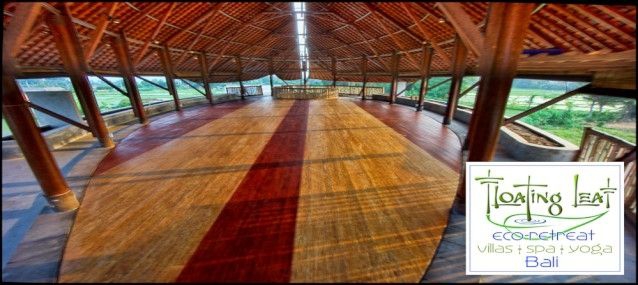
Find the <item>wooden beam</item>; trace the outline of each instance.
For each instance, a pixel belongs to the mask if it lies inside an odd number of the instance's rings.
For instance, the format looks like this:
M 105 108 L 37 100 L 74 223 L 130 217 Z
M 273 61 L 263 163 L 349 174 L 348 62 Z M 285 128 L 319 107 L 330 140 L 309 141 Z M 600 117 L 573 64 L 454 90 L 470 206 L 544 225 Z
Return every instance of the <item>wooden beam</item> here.
M 191 30 L 212 16 L 219 11 L 220 7 L 225 4 L 222 2 L 218 2 L 214 4 L 214 5 L 210 10 L 200 17 L 194 20 L 188 25 L 184 28 L 172 34 L 168 38 L 168 39 L 165 44 L 168 45 L 172 43 L 176 40 L 183 34 Z
M 481 78 L 476 101 L 468 135 L 469 139 L 469 161 L 490 161 L 493 157 L 497 146 L 498 138 L 508 97 L 515 74 L 518 61 L 523 48 L 523 42 L 530 20 L 532 11 L 535 5 L 528 3 L 490 3 L 489 21 L 487 25 L 485 40 L 478 65 Z
M 168 91 L 170 90 L 166 87 L 160 85 L 156 83 L 142 77 L 138 75 L 136 75 L 136 77 L 143 81 L 144 81 L 159 88 L 164 90 Z
M 635 70 L 636 60 L 636 49 L 626 51 L 604 54 L 566 54 L 551 56 L 537 56 L 521 58 L 518 67 L 517 74 L 541 74 L 551 72 L 566 74 L 587 74 L 591 75 L 593 70 L 620 70 L 622 69 Z
M 587 89 L 592 85 L 588 84 L 584 86 L 573 90 L 561 95 L 554 98 L 527 110 L 519 113 L 505 120 L 502 125 L 505 126 L 519 119 L 541 110 L 546 108 L 559 102 L 580 93 L 583 90 Z
M 434 40 L 434 35 L 429 32 L 428 29 L 423 27 L 421 22 L 416 18 L 412 12 L 412 9 L 408 8 L 406 3 L 402 2 L 400 4 L 403 9 L 408 16 L 415 24 L 423 36 L 424 39 L 429 42 L 431 46 L 446 63 L 451 64 L 452 62 L 450 58 L 447 54 Z
M 624 44 L 623 44 L 617 40 L 613 37 L 608 35 L 605 31 L 603 31 L 599 28 L 591 24 L 590 22 L 582 20 L 582 19 L 574 15 L 574 13 L 568 10 L 562 6 L 558 4 L 551 4 L 547 7 L 554 10 L 563 15 L 562 16 L 575 22 L 583 27 L 587 30 L 594 32 L 598 36 L 602 37 L 607 41 L 616 46 L 615 48 L 624 49 L 628 47 Z
M 443 125 L 449 125 L 453 121 L 453 117 L 457 107 L 459 98 L 459 95 L 462 83 L 463 75 L 466 68 L 466 63 L 467 55 L 468 51 L 460 37 L 457 33 L 454 50 L 454 60 L 451 71 L 452 76 L 452 80 L 448 95 L 448 102 L 446 106 L 446 110 L 443 121 Z
M 418 103 L 417 101 L 416 111 L 422 111 L 426 93 L 427 93 L 429 77 L 430 77 L 430 72 L 433 53 L 432 47 L 424 45 L 423 48 L 423 53 L 421 69 L 421 82 L 419 92 Z
M 79 206 L 79 202 L 65 180 L 53 156 L 49 150 L 48 146 L 37 125 L 29 107 L 27 98 L 20 88 L 15 77 L 16 73 L 15 59 L 20 47 L 24 42 L 35 23 L 42 8 L 40 3 L 24 3 L 15 3 L 16 8 L 13 18 L 4 31 L 2 56 L 3 60 L 2 89 L 2 113 L 11 131 L 13 137 L 16 141 L 41 188 L 47 201 L 58 211 L 67 211 L 74 210 Z
M 628 33 L 608 23 L 608 22 L 592 13 L 584 9 L 582 5 L 571 4 L 567 4 L 567 8 L 571 8 L 579 13 L 584 15 L 596 24 L 600 25 L 608 30 L 617 34 L 629 41 L 635 41 L 635 33 Z
M 17 66 L 16 59 L 21 46 L 28 37 L 39 16 L 42 7 L 41 3 L 37 3 L 16 3 L 16 9 L 9 24 L 11 28 L 5 30 L 3 34 L 3 67 L 6 63 L 9 67 L 13 68 Z M 11 70 L 11 74 L 15 75 L 18 70 Z
M 136 66 L 139 64 L 149 48 L 152 41 L 154 41 L 157 36 L 166 22 L 168 18 L 172 13 L 177 3 L 178 2 L 173 2 L 166 12 L 165 11 L 162 18 L 160 21 L 149 38 L 144 44 L 138 55 L 135 59 L 134 64 Z
M 176 89 L 174 81 L 175 77 L 174 69 L 172 64 L 171 55 L 170 57 L 168 46 L 164 44 L 164 47 L 157 52 L 159 56 L 161 65 L 166 79 L 167 89 L 169 93 L 173 98 L 174 104 L 176 111 L 180 111 L 182 107 Z
M 350 43 L 349 45 L 353 46 L 360 43 L 365 43 L 367 46 L 373 53 L 377 58 L 379 56 L 378 51 L 370 44 L 369 39 L 367 39 L 365 35 L 369 37 L 372 37 L 366 33 L 359 28 L 356 24 L 356 20 L 352 22 L 348 22 L 350 26 L 356 30 L 358 35 L 363 39 L 363 42 L 355 43 Z M 347 22 L 345 19 L 338 14 L 333 11 L 327 6 L 323 6 L 330 14 L 345 22 Z M 371 60 L 369 61 L 385 70 L 390 71 L 391 67 L 386 66 L 383 62 L 379 62 L 384 65 L 383 66 L 379 66 L 376 62 L 370 59 Z
M 112 82 L 100 74 L 94 72 L 90 73 L 90 74 L 97 77 L 112 88 L 114 89 L 123 95 L 130 98 L 129 94 L 125 91 L 120 88 L 120 87 L 116 85 Z
M 200 91 L 197 87 L 192 84 L 187 80 L 183 78 L 177 77 L 175 77 L 185 83 L 190 87 L 196 91 L 204 96 L 206 96 L 206 93 L 202 91 Z
M 409 89 L 415 84 L 416 84 L 417 81 L 414 81 L 409 84 L 408 83 L 404 89 L 397 93 L 396 97 L 400 96 L 402 94 Z
M 484 40 L 479 28 L 471 21 L 471 17 L 463 10 L 461 3 L 451 2 L 438 2 L 437 6 L 441 12 L 445 15 L 446 19 L 450 22 L 460 37 L 467 48 L 477 56 L 479 56 L 483 48 Z
M 459 99 L 463 97 L 465 95 L 474 89 L 479 86 L 480 82 L 480 78 L 478 81 L 473 84 L 465 90 L 459 94 Z
M 46 23 L 51 31 L 59 54 L 65 68 L 68 73 L 75 91 L 82 106 L 87 120 L 92 129 L 94 134 L 103 146 L 109 148 L 114 147 L 114 143 L 103 119 L 95 98 L 92 88 L 88 79 L 89 68 L 84 57 L 84 53 L 67 5 L 62 3 L 59 7 L 62 13 L 58 15 L 49 13 L 46 18 Z
M 603 5 L 594 5 L 594 7 L 598 9 L 604 13 L 611 16 L 616 20 L 630 27 L 635 30 L 636 29 L 635 16 L 635 11 L 634 14 L 634 19 L 627 18 L 627 17 L 619 13 L 614 10 Z
M 394 35 L 380 19 L 379 18 L 375 13 L 375 17 L 373 17 L 381 28 L 385 31 L 385 33 L 390 35 L 391 40 L 392 40 L 399 50 L 403 50 L 407 49 L 405 47 Z M 419 66 L 417 62 L 412 56 L 410 53 L 406 53 L 406 56 L 411 65 L 419 70 Z
M 111 41 L 113 50 L 117 60 L 120 72 L 122 74 L 123 82 L 128 92 L 131 104 L 134 114 L 139 120 L 140 123 L 144 125 L 148 123 L 148 121 L 143 105 L 141 97 L 135 78 L 135 70 L 131 56 L 125 32 L 121 31 L 119 37 L 112 37 Z
M 103 16 L 100 20 L 96 26 L 96 28 L 93 32 L 91 38 L 87 47 L 85 50 L 85 54 L 84 56 L 86 61 L 90 61 L 101 40 L 108 25 L 111 21 L 111 19 L 115 12 L 117 8 L 119 3 L 115 2 L 107 3 L 106 14 L 103 14 Z
M 208 69 L 206 58 L 204 52 L 200 52 L 198 58 L 199 62 L 202 81 L 205 91 L 205 95 L 208 100 L 210 104 L 213 104 L 213 96 L 212 92 L 210 88 Z
M 200 39 L 208 26 L 212 23 L 213 17 L 210 17 L 206 25 L 202 26 L 202 27 L 198 34 L 197 34 L 195 39 L 191 41 L 189 45 L 182 53 L 178 58 L 178 59 L 175 64 L 175 66 L 179 66 L 180 65 L 185 61 L 187 57 L 186 56 L 189 52 L 197 43 Z
M 420 44 L 424 43 L 423 42 L 423 39 L 410 30 L 405 27 L 392 18 L 392 17 L 379 8 L 377 4 L 372 4 L 367 2 L 363 2 L 370 12 L 374 12 L 375 13 L 394 25 L 405 33 L 410 37 Z
M 72 125 L 89 132 L 91 132 L 91 128 L 88 126 L 59 114 L 29 101 L 28 103 L 29 107 L 30 107 L 45 114 Z

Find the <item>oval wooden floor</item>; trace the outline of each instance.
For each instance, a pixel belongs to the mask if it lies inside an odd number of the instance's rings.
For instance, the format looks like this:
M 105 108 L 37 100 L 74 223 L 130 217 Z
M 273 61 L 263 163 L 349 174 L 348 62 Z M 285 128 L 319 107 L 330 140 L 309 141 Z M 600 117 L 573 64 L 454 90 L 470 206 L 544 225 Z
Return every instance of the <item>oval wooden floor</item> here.
M 433 256 L 444 229 L 457 184 L 460 145 L 454 134 L 433 119 L 404 106 L 390 106 L 386 103 L 345 99 L 316 101 L 274 100 L 266 98 L 192 108 L 167 115 L 132 133 L 103 160 L 91 180 L 70 235 L 61 266 L 60 282 L 147 282 L 200 281 L 343 282 L 418 282 Z

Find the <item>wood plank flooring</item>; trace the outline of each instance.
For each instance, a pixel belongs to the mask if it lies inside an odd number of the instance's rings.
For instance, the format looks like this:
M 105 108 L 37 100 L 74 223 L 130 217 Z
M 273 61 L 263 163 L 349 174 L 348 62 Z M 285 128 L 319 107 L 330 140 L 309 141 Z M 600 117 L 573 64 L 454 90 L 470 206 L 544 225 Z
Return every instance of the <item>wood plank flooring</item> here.
M 460 145 L 443 146 L 453 134 L 433 120 L 413 125 L 385 119 L 378 112 L 384 112 L 389 117 L 410 118 L 408 107 L 385 110 L 387 102 L 369 102 L 362 106 L 345 99 L 304 101 L 263 99 L 237 102 L 184 110 L 138 130 L 122 141 L 104 161 L 91 179 L 68 242 L 61 267 L 60 282 L 127 282 L 217 281 L 334 282 L 340 281 L 397 282 L 418 282 L 433 256 L 446 224 L 458 179 L 452 154 Z M 442 138 L 423 139 L 438 133 Z M 414 131 L 417 136 L 408 136 L 405 130 Z

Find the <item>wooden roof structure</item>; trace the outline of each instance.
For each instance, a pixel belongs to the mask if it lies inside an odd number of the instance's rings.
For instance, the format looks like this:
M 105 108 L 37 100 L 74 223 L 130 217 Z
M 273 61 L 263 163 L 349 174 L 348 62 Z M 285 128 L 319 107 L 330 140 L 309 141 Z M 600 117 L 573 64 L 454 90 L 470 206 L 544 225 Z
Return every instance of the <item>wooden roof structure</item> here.
M 234 81 L 239 80 L 237 58 L 241 61 L 242 80 L 260 78 L 272 72 L 284 80 L 300 79 L 292 2 L 75 2 L 63 3 L 50 2 L 45 4 L 34 27 L 21 47 L 17 61 L 22 76 L 65 74 L 63 65 L 44 17 L 48 13 L 60 13 L 60 5 L 66 5 L 72 17 L 90 67 L 96 73 L 118 75 L 118 65 L 109 38 L 125 35 L 136 72 L 141 75 L 163 75 L 157 50 L 167 45 L 177 75 L 184 77 L 200 77 L 199 55 L 205 57 L 210 82 Z M 486 21 L 488 2 L 468 2 L 464 3 L 408 2 L 369 3 L 363 2 L 308 2 L 306 12 L 311 78 L 332 80 L 332 58 L 336 59 L 336 72 L 342 81 L 362 81 L 362 59 L 367 58 L 367 81 L 389 81 L 391 76 L 391 58 L 394 51 L 400 54 L 399 74 L 405 78 L 418 77 L 424 44 L 434 49 L 431 68 L 434 75 L 450 74 L 456 33 L 469 48 L 466 74 L 474 74 Z M 636 5 L 537 4 L 524 40 L 524 53 L 518 67 L 518 75 L 569 75 L 593 78 L 597 71 L 632 69 L 635 75 L 636 21 Z M 15 3 L 4 2 L 4 27 L 10 23 L 13 17 Z M 551 51 L 559 54 L 551 55 L 544 52 Z

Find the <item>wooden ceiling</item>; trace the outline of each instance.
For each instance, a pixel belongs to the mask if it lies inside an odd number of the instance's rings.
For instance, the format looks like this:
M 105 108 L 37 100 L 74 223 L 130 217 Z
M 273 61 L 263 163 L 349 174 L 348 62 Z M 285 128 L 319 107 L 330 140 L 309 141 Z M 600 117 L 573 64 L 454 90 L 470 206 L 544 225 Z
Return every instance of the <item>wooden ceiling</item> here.
M 69 2 L 64 4 L 69 8 L 90 66 L 94 71 L 106 74 L 117 74 L 117 64 L 110 44 L 110 38 L 124 32 L 129 43 L 129 47 L 139 74 L 162 74 L 159 58 L 155 51 L 165 45 L 169 48 L 176 72 L 185 77 L 199 73 L 199 63 L 196 57 L 203 51 L 210 69 L 210 81 L 215 82 L 237 80 L 238 65 L 234 57 L 240 58 L 244 80 L 259 78 L 269 74 L 269 59 L 273 60 L 274 73 L 282 79 L 298 79 L 300 75 L 295 35 L 295 29 L 291 2 Z M 364 56 L 368 57 L 369 81 L 388 81 L 390 73 L 390 55 L 396 51 L 402 54 L 399 69 L 403 77 L 418 74 L 423 43 L 432 45 L 435 52 L 432 62 L 433 74 L 449 74 L 455 35 L 474 30 L 470 37 L 482 37 L 488 3 L 484 2 L 466 2 L 461 4 L 461 11 L 452 16 L 459 17 L 465 26 L 454 25 L 441 3 L 414 2 L 367 3 L 361 2 L 317 2 L 307 4 L 306 24 L 308 31 L 311 78 L 332 80 L 331 57 L 335 58 L 340 81 L 361 81 L 361 63 Z M 635 38 L 636 7 L 628 5 L 539 4 L 533 13 L 526 36 L 524 50 L 559 48 L 562 55 L 524 55 L 519 65 L 519 74 L 593 74 L 595 70 L 635 68 Z M 47 2 L 38 21 L 22 48 L 17 60 L 24 75 L 63 74 L 63 67 L 50 32 L 43 19 L 46 13 L 59 13 L 59 2 Z M 15 8 L 12 2 L 4 2 L 4 27 L 10 23 Z M 470 51 L 467 72 L 472 74 L 476 67 L 477 55 Z

